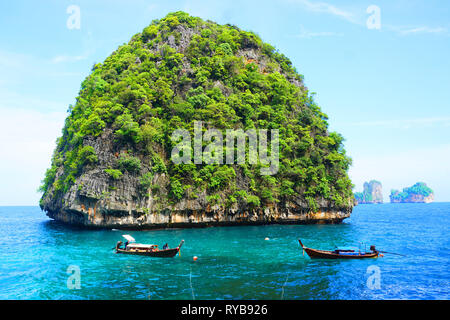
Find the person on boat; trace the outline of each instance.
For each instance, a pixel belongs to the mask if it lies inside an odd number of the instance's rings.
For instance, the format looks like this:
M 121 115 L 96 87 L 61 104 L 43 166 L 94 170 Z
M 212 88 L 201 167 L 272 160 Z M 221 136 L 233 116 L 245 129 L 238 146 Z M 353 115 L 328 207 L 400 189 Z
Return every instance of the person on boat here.
M 126 241 L 125 244 L 125 250 L 127 250 L 127 247 L 129 243 L 129 241 Z
M 169 249 L 167 248 L 169 247 L 167 243 L 163 246 L 163 250 Z

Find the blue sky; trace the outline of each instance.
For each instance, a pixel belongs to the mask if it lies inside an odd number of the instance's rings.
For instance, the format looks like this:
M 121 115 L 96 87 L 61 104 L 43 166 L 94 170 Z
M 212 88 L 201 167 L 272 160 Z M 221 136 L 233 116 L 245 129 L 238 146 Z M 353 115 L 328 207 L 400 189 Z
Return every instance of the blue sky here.
M 269 1 L 111 1 L 24 1 L 0 2 L 0 205 L 36 205 L 40 196 L 36 191 L 50 160 L 56 138 L 60 135 L 68 105 L 74 102 L 81 84 L 95 62 L 102 62 L 108 55 L 155 19 L 163 17 L 169 12 L 181 10 L 220 23 L 230 23 L 255 32 L 266 42 L 270 43 L 291 59 L 298 71 L 304 75 L 307 88 L 316 93 L 316 100 L 329 117 L 330 129 L 344 134 L 347 153 L 354 159 L 350 174 L 358 192 L 365 180 L 376 179 L 383 183 L 386 202 L 391 188 L 402 188 L 422 180 L 435 190 L 436 201 L 450 201 L 450 2 L 407 0 L 395 1 L 341 1 L 291 0 Z M 366 9 L 374 4 L 380 9 L 381 29 L 368 29 L 367 21 L 371 15 Z M 80 29 L 69 29 L 67 8 L 73 4 L 80 8 Z

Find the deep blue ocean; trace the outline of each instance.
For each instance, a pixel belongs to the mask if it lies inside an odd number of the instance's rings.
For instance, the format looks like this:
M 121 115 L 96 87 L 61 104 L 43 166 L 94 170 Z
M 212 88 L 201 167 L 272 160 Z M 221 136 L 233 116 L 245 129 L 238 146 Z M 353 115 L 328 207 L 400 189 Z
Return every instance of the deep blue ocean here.
M 385 299 L 450 299 L 450 203 L 427 204 L 401 204 L 361 205 L 356 207 L 351 217 L 339 225 L 308 225 L 288 226 L 284 225 L 225 227 L 144 231 L 85 230 L 66 226 L 49 219 L 36 207 L 0 207 L 0 299 Z M 378 249 L 407 255 L 405 257 L 386 254 L 383 258 L 356 260 L 312 260 L 302 253 L 296 238 L 301 238 L 305 246 L 322 249 L 352 246 L 363 249 L 373 243 Z M 185 242 L 180 255 L 172 259 L 163 259 L 115 254 L 112 249 L 122 234 L 131 234 L 138 242 L 162 245 L 167 242 L 174 248 L 182 238 Z M 79 279 L 71 272 L 78 268 L 80 272 Z M 77 282 L 81 289 L 73 288 Z M 195 263 L 192 256 L 197 256 Z

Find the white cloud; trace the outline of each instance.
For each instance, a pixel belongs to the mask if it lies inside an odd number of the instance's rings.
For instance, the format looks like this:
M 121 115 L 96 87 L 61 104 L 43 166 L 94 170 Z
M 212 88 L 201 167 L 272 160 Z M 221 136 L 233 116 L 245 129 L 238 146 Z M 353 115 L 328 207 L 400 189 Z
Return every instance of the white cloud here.
M 443 116 L 445 117 L 416 118 L 418 119 L 396 119 L 382 120 L 370 121 L 358 122 L 351 125 L 355 126 L 364 126 L 385 127 L 405 129 L 420 127 L 441 125 L 442 126 L 450 126 L 450 117 Z
M 46 170 L 50 165 L 50 160 L 55 144 L 56 138 L 60 136 L 66 114 L 61 112 L 43 113 L 34 110 L 11 108 L 0 108 L 0 148 L 1 152 L 0 163 L 0 176 L 2 180 L 0 186 L 0 205 L 37 205 L 39 196 L 36 190 L 38 188 Z
M 53 57 L 51 60 L 51 62 L 56 64 L 57 63 L 71 62 L 75 62 L 83 60 L 86 60 L 88 57 L 88 55 L 69 56 L 67 55 L 60 55 Z
M 5 51 L 0 51 L 0 65 L 2 68 L 5 67 L 12 69 L 12 68 L 21 70 L 25 69 L 26 64 L 30 62 L 30 56 L 29 56 L 22 54 L 13 53 Z
M 158 8 L 159 7 L 158 4 L 154 3 L 152 4 L 147 5 L 147 6 L 146 10 L 150 12 L 154 13 L 154 10 L 155 12 Z
M 18 93 L 7 90 L 0 88 L 0 110 L 9 109 L 20 109 L 25 108 L 35 110 L 43 110 L 50 111 L 63 110 L 67 110 L 69 104 L 65 104 L 62 102 L 48 100 L 35 97 L 25 96 Z
M 309 31 L 302 26 L 300 26 L 300 32 L 296 35 L 294 36 L 297 38 L 303 38 L 308 39 L 316 37 L 339 37 L 343 36 L 343 33 L 329 32 L 315 32 Z
M 63 54 L 54 56 L 50 61 L 55 64 L 61 63 L 72 62 L 76 62 L 88 59 L 95 51 L 96 45 L 95 41 L 91 32 L 87 32 L 87 33 L 82 39 L 82 45 L 83 49 L 82 54 L 73 55 L 69 55 Z
M 348 22 L 366 27 L 365 21 L 368 17 L 365 11 L 343 9 L 329 3 L 309 0 L 286 0 L 289 2 L 298 4 L 310 12 L 321 13 L 332 15 L 348 21 Z M 384 24 L 383 22 L 382 28 L 389 31 L 394 32 L 402 36 L 426 34 L 443 35 L 450 35 L 449 31 L 447 28 L 439 26 L 434 27 L 428 26 L 399 26 Z M 312 34 L 311 36 L 328 36 L 328 33 L 317 33 L 316 35 Z M 307 34 L 305 37 L 309 37 Z
M 420 148 L 406 152 L 399 152 L 386 155 L 372 154 L 374 155 L 353 156 L 353 165 L 349 172 L 351 178 L 355 186 L 355 191 L 361 191 L 364 182 L 374 179 L 381 181 L 383 185 L 384 202 L 389 202 L 390 189 L 402 189 L 420 181 L 426 182 L 435 192 L 435 197 L 437 201 L 450 201 L 450 167 L 448 164 L 450 157 L 450 145 L 442 145 L 440 146 Z
M 52 101 L 45 101 L 34 98 L 30 99 L 23 95 L 23 91 L 27 91 L 38 88 L 46 83 L 46 89 L 62 83 L 60 78 L 67 78 L 74 77 L 81 78 L 83 74 L 78 71 L 73 71 L 63 66 L 53 64 L 66 60 L 70 60 L 70 57 L 60 56 L 53 58 L 53 61 L 49 61 L 48 58 L 41 58 L 33 55 L 4 51 L 0 50 L 0 107 L 25 107 L 29 106 L 34 108 L 39 107 L 47 108 L 53 104 Z M 37 106 L 31 103 L 38 102 Z M 82 59 L 81 55 L 80 57 L 74 59 Z
M 387 29 L 395 32 L 400 35 L 405 36 L 409 35 L 428 34 L 435 34 L 437 35 L 448 34 L 448 32 L 447 28 L 441 27 L 431 27 L 427 26 L 415 27 L 407 27 L 397 26 L 387 25 L 386 27 Z
M 301 5 L 309 11 L 319 13 L 324 13 L 333 15 L 353 23 L 357 23 L 357 20 L 355 16 L 352 12 L 342 9 L 328 3 L 324 2 L 315 2 L 307 0 L 293 0 L 291 1 Z

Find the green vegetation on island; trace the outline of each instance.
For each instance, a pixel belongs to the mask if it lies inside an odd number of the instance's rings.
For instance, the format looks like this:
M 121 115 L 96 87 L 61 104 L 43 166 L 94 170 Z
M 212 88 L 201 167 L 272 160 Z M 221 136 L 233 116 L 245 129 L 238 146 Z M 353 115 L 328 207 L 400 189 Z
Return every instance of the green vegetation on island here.
M 413 203 L 417 202 L 422 203 L 428 203 L 434 201 L 434 191 L 425 184 L 427 183 L 419 182 L 410 187 L 404 188 L 402 192 L 395 190 L 391 190 L 390 201 L 393 203 Z
M 232 25 L 219 25 L 178 11 L 153 22 L 140 33 L 134 35 L 129 43 L 121 46 L 102 63 L 94 64 L 91 73 L 83 82 L 75 104 L 69 108 L 69 114 L 53 155 L 51 167 L 46 173 L 41 189 L 43 193 L 40 206 L 47 211 L 63 210 L 74 197 L 67 196 L 74 190 L 81 190 L 88 199 L 103 199 L 118 189 L 140 190 L 138 195 L 132 194 L 133 201 L 145 203 L 149 197 L 162 204 L 174 205 L 185 199 L 195 199 L 205 192 L 208 203 L 226 208 L 238 204 L 249 207 L 272 206 L 301 197 L 311 211 L 319 210 L 319 201 L 328 200 L 330 208 L 351 208 L 353 199 L 352 185 L 347 173 L 351 160 L 345 153 L 342 135 L 328 131 L 327 117 L 314 101 L 313 96 L 303 84 L 303 76 L 296 72 L 289 59 L 251 32 L 244 31 Z M 261 164 L 226 165 L 212 164 L 174 164 L 169 157 L 175 144 L 170 138 L 175 129 L 186 129 L 192 132 L 194 121 L 203 121 L 204 129 L 215 128 L 224 132 L 228 129 L 278 129 L 280 138 L 280 170 L 273 176 L 260 175 Z M 91 181 L 109 178 L 109 189 L 105 191 Z M 88 190 L 88 181 L 95 190 Z M 162 191 L 167 183 L 167 194 Z

